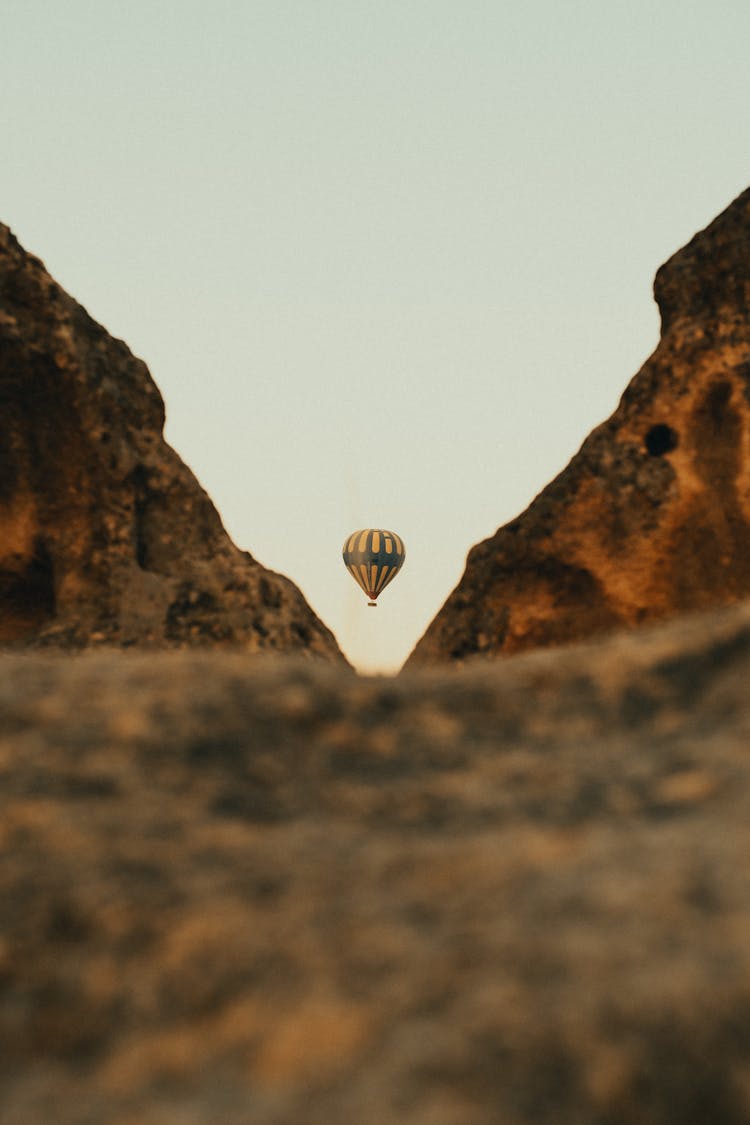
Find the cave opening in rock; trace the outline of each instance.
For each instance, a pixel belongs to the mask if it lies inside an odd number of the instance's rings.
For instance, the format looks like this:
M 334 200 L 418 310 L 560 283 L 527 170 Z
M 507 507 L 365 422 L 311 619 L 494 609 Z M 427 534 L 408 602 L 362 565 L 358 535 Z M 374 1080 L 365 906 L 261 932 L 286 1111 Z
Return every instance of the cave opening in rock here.
M 675 449 L 678 444 L 678 436 L 675 430 L 665 423 L 658 423 L 651 427 L 645 437 L 646 448 L 650 456 L 661 456 Z
M 46 545 L 40 540 L 36 543 L 33 555 L 21 569 L 0 571 L 0 642 L 6 643 L 25 638 L 55 617 L 56 609 L 53 562 Z

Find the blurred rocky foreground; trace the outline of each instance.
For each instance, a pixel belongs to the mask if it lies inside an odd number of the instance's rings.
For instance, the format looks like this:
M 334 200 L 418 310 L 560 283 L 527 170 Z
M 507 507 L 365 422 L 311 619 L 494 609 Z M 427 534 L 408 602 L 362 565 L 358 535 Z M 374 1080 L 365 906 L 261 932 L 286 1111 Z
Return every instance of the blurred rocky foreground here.
M 4 1125 L 515 1125 L 746 1124 L 750 1107 L 750 604 L 599 642 L 454 669 L 366 679 L 330 662 L 216 652 L 7 654 L 0 657 L 0 915 L 0 1122 Z

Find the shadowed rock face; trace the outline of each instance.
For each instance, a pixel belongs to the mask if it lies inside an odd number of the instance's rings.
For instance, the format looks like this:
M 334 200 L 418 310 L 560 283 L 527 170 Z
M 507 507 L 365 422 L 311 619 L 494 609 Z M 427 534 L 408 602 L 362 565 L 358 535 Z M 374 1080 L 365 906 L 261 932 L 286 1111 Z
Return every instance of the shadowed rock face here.
M 750 608 L 746 605 L 581 647 L 537 653 L 468 668 L 407 673 L 393 680 L 360 679 L 330 664 L 201 652 L 3 655 L 0 671 L 0 1125 L 499 1125 L 746 1125 L 750 1118 Z
M 460 660 L 478 654 L 493 656 L 562 643 L 695 609 L 724 605 L 750 594 L 750 189 L 657 272 L 654 289 L 663 322 L 660 345 L 628 387 L 614 415 L 592 433 L 568 466 L 535 500 L 523 514 L 470 551 L 464 575 L 416 647 L 408 664 Z
M 238 645 L 250 650 L 306 651 L 343 661 L 333 635 L 316 617 L 291 581 L 265 569 L 231 542 L 209 497 L 163 438 L 164 405 L 144 363 L 133 356 L 123 342 L 114 339 L 53 281 L 40 261 L 25 252 L 7 228 L 0 224 L 0 642 L 4 645 L 150 644 L 159 646 Z

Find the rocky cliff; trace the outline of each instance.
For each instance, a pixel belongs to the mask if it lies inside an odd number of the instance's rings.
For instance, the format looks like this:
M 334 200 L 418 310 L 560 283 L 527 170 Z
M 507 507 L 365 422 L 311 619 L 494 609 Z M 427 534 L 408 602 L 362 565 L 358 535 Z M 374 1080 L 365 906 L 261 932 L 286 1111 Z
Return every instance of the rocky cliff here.
M 750 189 L 658 271 L 654 288 L 663 326 L 659 346 L 627 388 L 616 412 L 590 435 L 575 458 L 522 515 L 470 550 L 464 575 L 412 653 L 411 665 L 464 659 L 478 654 L 493 656 L 585 638 L 616 628 L 665 618 L 683 611 L 727 604 L 750 594 Z
M 164 403 L 144 363 L 90 318 L 84 309 L 59 288 L 40 261 L 23 250 L 6 226 L 0 229 L 0 644 L 83 646 L 94 644 L 177 646 L 239 646 L 248 650 L 304 651 L 343 661 L 334 638 L 289 579 L 265 569 L 231 542 L 209 497 L 163 438 Z
M 581 647 L 536 653 L 472 668 L 406 673 L 394 680 L 360 679 L 330 664 L 201 652 L 3 655 L 0 673 L 0 1125 L 584 1125 L 745 1125 L 750 1115 L 750 607 L 742 606 Z

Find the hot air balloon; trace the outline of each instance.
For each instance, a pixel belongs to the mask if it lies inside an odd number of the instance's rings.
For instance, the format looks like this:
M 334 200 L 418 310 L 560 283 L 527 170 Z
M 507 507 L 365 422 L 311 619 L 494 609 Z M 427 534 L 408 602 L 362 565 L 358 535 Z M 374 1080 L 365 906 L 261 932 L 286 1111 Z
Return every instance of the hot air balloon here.
M 343 559 L 348 570 L 370 600 L 367 605 L 374 607 L 378 596 L 398 573 L 405 559 L 405 551 L 402 539 L 393 532 L 381 529 L 361 529 L 348 536 L 343 547 Z

